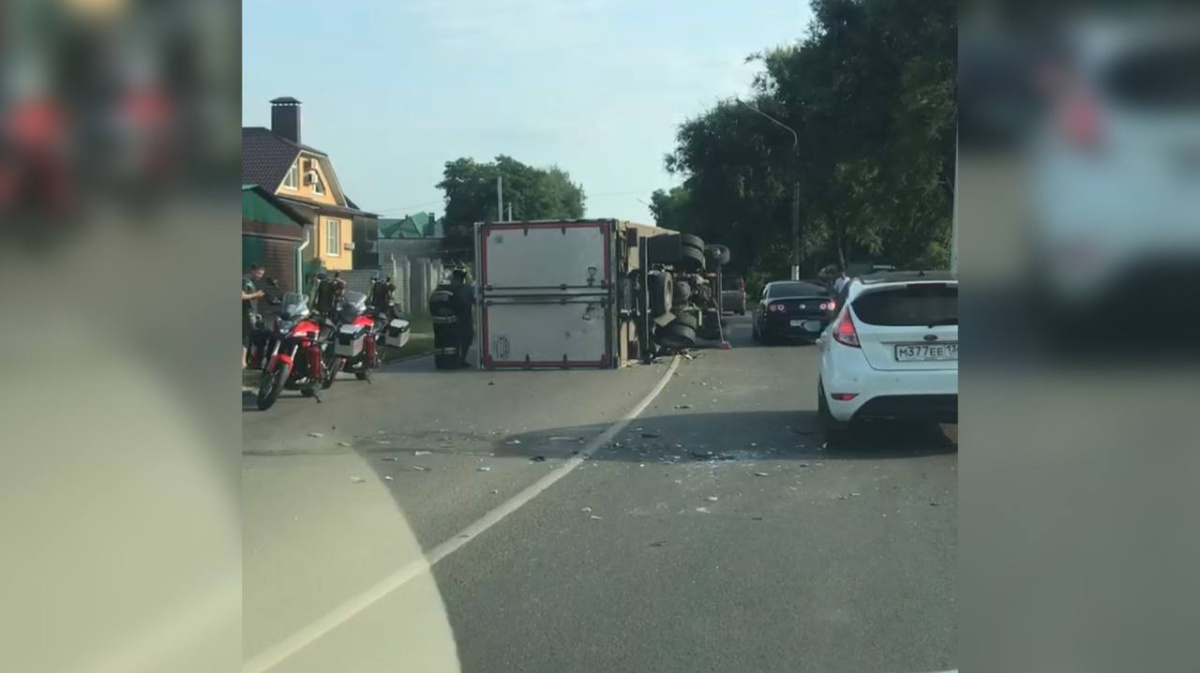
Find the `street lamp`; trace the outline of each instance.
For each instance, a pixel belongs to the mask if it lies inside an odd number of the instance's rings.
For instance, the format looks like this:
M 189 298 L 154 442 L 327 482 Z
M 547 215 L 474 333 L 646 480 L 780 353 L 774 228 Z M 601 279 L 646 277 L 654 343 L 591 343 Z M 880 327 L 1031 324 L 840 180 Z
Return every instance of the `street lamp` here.
M 792 263 L 791 276 L 792 280 L 800 280 L 800 265 L 801 255 L 799 221 L 800 215 L 800 185 L 799 178 L 797 177 L 793 191 L 792 226 Z M 739 98 L 734 98 L 736 102 L 747 107 L 793 135 L 795 152 L 799 157 L 799 141 L 798 134 L 794 129 L 750 104 L 743 101 Z

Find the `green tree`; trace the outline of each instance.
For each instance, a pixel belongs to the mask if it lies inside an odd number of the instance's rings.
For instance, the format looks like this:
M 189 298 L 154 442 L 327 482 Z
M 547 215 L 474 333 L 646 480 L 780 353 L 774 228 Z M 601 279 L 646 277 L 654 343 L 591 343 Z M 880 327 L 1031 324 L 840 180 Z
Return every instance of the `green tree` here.
M 508 213 L 497 214 L 496 178 L 502 176 L 505 211 L 511 203 L 513 218 L 517 220 L 546 219 L 572 219 L 584 217 L 585 195 L 582 186 L 572 182 L 568 173 L 558 167 L 540 168 L 532 167 L 502 154 L 492 162 L 481 163 L 469 158 L 460 158 L 446 163 L 442 181 L 436 186 L 443 191 L 446 203 L 444 222 L 445 239 L 444 250 L 447 257 L 454 259 L 474 259 L 474 226 L 476 222 L 504 220 Z
M 711 239 L 746 248 L 740 257 L 753 259 L 755 270 L 779 274 L 777 254 L 790 235 L 791 185 L 800 182 L 802 235 L 806 273 L 829 263 L 845 264 L 855 259 L 880 256 L 905 267 L 947 265 L 954 172 L 956 9 L 951 0 L 932 0 L 926 3 L 899 3 L 889 0 L 813 0 L 814 20 L 806 36 L 795 44 L 750 56 L 763 67 L 755 79 L 751 104 L 798 131 L 799 147 L 794 147 L 792 136 L 737 101 L 725 101 L 679 127 L 676 150 L 667 157 L 666 168 L 685 176 L 687 225 Z

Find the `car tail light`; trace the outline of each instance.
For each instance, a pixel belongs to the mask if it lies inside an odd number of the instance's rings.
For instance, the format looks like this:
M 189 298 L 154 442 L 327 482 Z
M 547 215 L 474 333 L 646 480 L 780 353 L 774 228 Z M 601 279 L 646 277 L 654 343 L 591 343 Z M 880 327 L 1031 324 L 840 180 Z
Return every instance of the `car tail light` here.
M 1067 99 L 1064 105 L 1062 116 L 1062 130 L 1068 142 L 1077 149 L 1084 151 L 1093 151 L 1098 150 L 1101 142 L 1102 128 L 1100 109 L 1094 98 L 1083 93 L 1075 93 Z
M 838 342 L 844 345 L 857 348 L 861 348 L 860 340 L 849 310 L 846 310 L 841 318 L 837 323 L 832 333 L 833 338 Z
M 858 393 L 832 393 L 832 398 L 837 401 L 851 401 L 857 397 L 858 397 Z
M 826 302 L 821 304 L 820 307 L 823 310 L 832 312 L 836 310 L 837 306 L 836 300 L 830 300 Z
M 768 305 L 768 311 L 774 313 L 780 313 L 786 311 L 786 306 L 781 303 L 773 303 Z

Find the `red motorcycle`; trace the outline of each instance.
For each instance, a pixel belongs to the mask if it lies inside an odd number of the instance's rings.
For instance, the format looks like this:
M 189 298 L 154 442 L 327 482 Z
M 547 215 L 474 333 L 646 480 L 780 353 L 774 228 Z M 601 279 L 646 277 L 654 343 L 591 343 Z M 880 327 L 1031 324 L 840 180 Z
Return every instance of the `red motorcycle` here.
M 326 357 L 330 342 L 331 326 L 312 316 L 305 297 L 298 293 L 286 293 L 280 303 L 280 311 L 269 334 L 261 345 L 257 344 L 253 350 L 251 367 L 263 367 L 262 379 L 257 396 L 257 407 L 261 410 L 269 409 L 283 390 L 299 390 L 303 396 L 316 398 L 320 402 L 316 387 L 334 376 L 329 370 L 331 358 Z
M 387 323 L 386 318 L 367 311 L 367 297 L 364 293 L 346 290 L 337 311 L 337 328 L 334 335 L 333 358 L 328 377 L 323 383 L 322 388 L 330 387 L 339 371 L 353 372 L 358 380 L 370 381 L 372 371 L 382 365 Z

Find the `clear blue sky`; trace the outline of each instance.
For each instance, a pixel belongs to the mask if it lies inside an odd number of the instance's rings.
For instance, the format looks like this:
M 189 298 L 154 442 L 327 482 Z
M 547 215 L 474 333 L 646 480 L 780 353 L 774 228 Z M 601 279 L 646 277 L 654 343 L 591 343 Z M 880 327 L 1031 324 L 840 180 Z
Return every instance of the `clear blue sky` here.
M 747 54 L 800 39 L 811 17 L 807 0 L 748 0 L 740 3 L 697 0 L 253 0 L 243 3 L 243 126 L 269 126 L 269 99 L 287 94 L 303 101 L 303 141 L 330 154 L 345 190 L 363 208 L 390 217 L 420 210 L 442 211 L 441 191 L 436 189 L 445 162 L 464 155 L 485 161 L 503 153 L 536 166 L 559 165 L 586 189 L 588 217 L 615 217 L 653 224 L 646 202 L 654 189 L 671 187 L 674 179 L 662 169 L 662 155 L 672 150 L 677 126 L 719 99 L 748 91 L 756 65 L 742 63 Z

